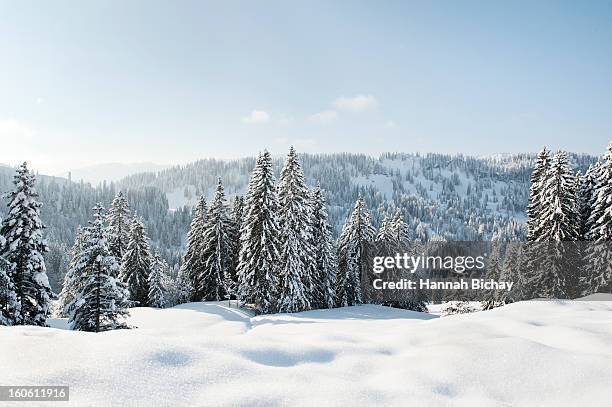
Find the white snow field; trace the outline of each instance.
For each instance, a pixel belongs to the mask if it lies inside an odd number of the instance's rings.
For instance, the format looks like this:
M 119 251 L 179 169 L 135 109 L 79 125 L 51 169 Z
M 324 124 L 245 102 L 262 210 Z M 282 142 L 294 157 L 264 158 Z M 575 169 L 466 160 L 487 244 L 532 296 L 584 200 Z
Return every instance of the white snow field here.
M 134 308 L 129 322 L 139 328 L 95 334 L 64 330 L 66 321 L 52 320 L 53 328 L 25 327 L 0 327 L 0 385 L 70 385 L 70 402 L 43 402 L 38 405 L 103 406 L 468 406 L 612 406 L 612 301 L 535 301 L 518 303 L 489 311 L 445 317 L 369 305 L 299 313 L 253 317 L 224 303 L 191 303 L 164 310 Z

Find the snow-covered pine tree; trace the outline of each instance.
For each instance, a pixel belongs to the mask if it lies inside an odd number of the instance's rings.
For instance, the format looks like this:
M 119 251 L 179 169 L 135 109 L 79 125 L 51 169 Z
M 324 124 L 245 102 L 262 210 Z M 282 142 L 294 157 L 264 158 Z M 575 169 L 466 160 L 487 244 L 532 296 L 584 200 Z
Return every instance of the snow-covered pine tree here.
M 129 242 L 131 217 L 129 206 L 127 200 L 122 191 L 119 191 L 113 200 L 108 212 L 109 232 L 109 245 L 112 253 L 120 263 L 125 253 Z
M 140 219 L 134 218 L 131 223 L 129 244 L 123 258 L 120 270 L 120 278 L 128 287 L 130 294 L 130 300 L 138 306 L 148 306 L 148 298 L 149 288 L 148 279 L 151 267 L 151 252 L 148 240 L 143 223 Z
M 184 281 L 181 282 L 181 290 L 184 295 L 190 288 L 192 291 L 189 298 L 186 302 L 190 300 L 197 300 L 194 290 L 197 276 L 202 273 L 202 268 L 203 264 L 201 255 L 204 242 L 204 231 L 207 218 L 207 208 L 204 196 L 199 197 L 197 205 L 194 209 L 189 231 L 187 237 L 187 249 L 183 257 L 183 261 L 180 275 L 189 279 L 189 284 Z
M 578 240 L 579 234 L 579 217 L 576 199 L 576 180 L 571 170 L 567 153 L 562 151 L 555 154 L 551 162 L 551 166 L 546 175 L 541 193 L 540 224 L 534 228 L 536 240 L 561 242 Z
M 390 253 L 397 250 L 397 246 L 393 229 L 393 215 L 387 212 L 385 212 L 377 234 L 375 239 L 378 245 L 383 248 L 386 252 Z
M 65 310 L 67 305 L 71 302 L 75 294 L 75 285 L 71 282 L 75 277 L 73 273 L 76 269 L 75 267 L 81 256 L 84 246 L 86 238 L 86 231 L 79 225 L 75 234 L 75 240 L 70 252 L 70 261 L 68 265 L 68 270 L 64 277 L 61 291 L 56 309 L 60 316 L 66 316 Z
M 409 228 L 407 224 L 404 220 L 401 210 L 398 208 L 396 210 L 392 220 L 391 231 L 395 241 L 396 241 L 400 248 L 405 248 L 409 244 L 410 240 L 410 233 Z
M 128 327 L 121 319 L 129 314 L 127 310 L 129 303 L 128 297 L 129 292 L 126 286 L 116 277 L 119 266 L 108 245 L 104 209 L 100 203 L 93 208 L 93 220 L 83 233 L 85 239 L 79 256 L 73 263 L 73 267 L 70 272 L 73 277 L 68 283 L 72 285 L 71 289 L 75 295 L 66 307 L 71 329 L 92 332 L 98 332 Z
M 280 176 L 278 188 L 279 208 L 279 223 L 281 227 L 280 285 L 280 291 L 279 312 L 297 312 L 309 309 L 313 300 L 314 277 L 313 273 L 316 268 L 313 256 L 310 237 L 310 221 L 311 211 L 308 193 L 300 163 L 295 150 L 291 147 Z
M 280 252 L 280 238 L 279 227 L 277 222 L 278 202 L 271 157 L 265 150 L 259 157 L 250 179 L 245 204 L 244 218 L 241 229 L 241 237 L 240 261 L 237 273 L 239 283 L 237 292 L 239 300 L 244 304 L 250 304 L 257 312 L 268 313 L 273 312 L 277 309 L 279 280 L 278 273 L 278 267 Z
M 168 265 L 161 257 L 157 251 L 156 251 L 151 262 L 151 272 L 149 273 L 148 280 L 149 287 L 148 300 L 150 307 L 163 308 L 167 306 L 168 302 L 168 298 L 167 288 L 168 290 L 167 273 Z
M 235 196 L 232 205 L 230 236 L 230 242 L 232 245 L 232 262 L 229 277 L 225 284 L 227 290 L 230 297 L 236 299 L 236 292 L 238 285 L 237 271 L 239 262 L 240 242 L 240 233 L 243 218 L 245 201 L 243 196 Z
M 594 174 L 595 178 L 595 185 L 594 198 L 592 201 L 592 210 L 589 221 L 590 229 L 588 234 L 590 239 L 597 241 L 611 234 L 612 224 L 612 140 L 607 148 L 606 152 L 601 159 Z
M 612 142 L 610 142 L 606 152 L 597 165 L 593 203 L 591 214 L 588 223 L 590 227 L 588 236 L 593 242 L 589 242 L 587 257 L 587 272 L 584 280 L 587 290 L 586 294 L 600 292 L 612 293 L 612 169 Z
M 14 287 L 16 297 L 15 306 L 9 312 L 14 324 L 44 326 L 49 312 L 50 299 L 53 295 L 47 278 L 43 253 L 47 251 L 47 245 L 42 236 L 43 225 L 40 219 L 40 210 L 41 204 L 37 200 L 38 195 L 34 187 L 35 177 L 28 169 L 25 161 L 18 169 L 13 182 L 16 188 L 7 194 L 8 202 L 8 214 L 2 222 L 0 234 L 4 243 L 0 247 L 0 256 L 10 265 L 9 276 Z
M 314 284 L 314 300 L 312 306 L 315 308 L 332 308 L 335 304 L 336 276 L 337 272 L 335 250 L 331 226 L 329 226 L 326 200 L 319 184 L 310 192 L 310 205 L 312 209 L 311 216 L 311 233 L 310 237 L 315 263 Z
M 184 268 L 180 268 L 177 275 L 176 280 L 174 283 L 175 290 L 173 295 L 174 303 L 179 304 L 187 303 L 193 298 L 194 294 L 194 288 L 192 284 L 192 280 L 188 274 L 188 271 Z
M 576 176 L 578 185 L 577 192 L 577 201 L 579 217 L 579 234 L 580 240 L 587 240 L 589 232 L 589 221 L 594 195 L 595 181 L 593 176 L 594 166 L 590 166 L 584 175 L 579 172 Z
M 345 224 L 340 237 L 338 251 L 338 273 L 337 280 L 336 301 L 339 306 L 348 306 L 362 303 L 361 284 L 361 277 L 367 262 L 367 245 L 375 239 L 375 231 L 370 222 L 370 218 L 369 213 L 362 198 L 359 198 L 356 202 L 352 213 Z
M 0 325 L 12 325 L 14 321 L 14 310 L 18 309 L 17 298 L 12 280 L 9 276 L 12 268 L 10 264 L 2 258 L 0 256 Z M 3 239 L 0 235 L 0 247 Z
M 202 273 L 196 277 L 195 295 L 202 300 L 212 300 L 219 301 L 226 298 L 226 290 L 225 285 L 230 278 L 232 263 L 232 252 L 234 248 L 232 244 L 230 232 L 231 226 L 231 220 L 229 216 L 229 210 L 226 203 L 225 194 L 221 179 L 219 177 L 215 194 L 209 210 L 204 232 L 204 243 L 202 249 L 202 260 L 203 264 Z
M 548 298 L 570 298 L 579 293 L 578 258 L 579 260 L 578 246 L 574 243 L 579 237 L 579 217 L 576 199 L 576 181 L 569 164 L 567 153 L 561 151 L 556 154 L 551 161 L 551 165 L 542 184 L 540 222 L 533 230 L 538 245 L 529 251 L 530 260 L 535 260 L 537 268 L 528 267 L 531 274 L 527 276 L 527 283 L 533 290 L 533 296 Z
M 543 183 L 550 168 L 550 152 L 544 147 L 538 154 L 531 177 L 531 184 L 529 194 L 529 202 L 527 210 L 528 222 L 527 220 L 528 230 L 528 241 L 536 241 L 538 237 L 537 231 L 542 219 L 542 205 L 541 203 L 542 199 L 541 195 L 544 187 Z

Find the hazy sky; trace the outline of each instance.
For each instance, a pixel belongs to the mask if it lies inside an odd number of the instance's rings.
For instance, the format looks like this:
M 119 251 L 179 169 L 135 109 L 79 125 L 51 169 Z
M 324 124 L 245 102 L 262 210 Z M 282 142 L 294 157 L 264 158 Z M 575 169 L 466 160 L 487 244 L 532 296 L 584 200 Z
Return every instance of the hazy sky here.
M 612 1 L 420 1 L 218 1 L 12 1 L 0 0 L 0 162 L 14 164 L 27 159 L 39 172 L 52 173 L 103 162 L 131 162 L 182 163 L 205 157 L 235 157 L 253 155 L 264 148 L 283 154 L 291 143 L 304 152 L 352 151 L 376 154 L 382 151 L 459 152 L 478 155 L 500 152 L 534 151 L 544 146 L 601 154 L 612 137 Z

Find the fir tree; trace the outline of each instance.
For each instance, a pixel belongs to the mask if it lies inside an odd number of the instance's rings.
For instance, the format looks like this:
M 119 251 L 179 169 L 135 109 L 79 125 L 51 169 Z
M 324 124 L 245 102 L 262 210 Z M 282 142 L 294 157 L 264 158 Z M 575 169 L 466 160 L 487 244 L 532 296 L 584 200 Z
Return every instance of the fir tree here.
M 192 289 L 190 300 L 197 300 L 195 290 L 197 282 L 197 276 L 203 272 L 203 264 L 201 255 L 204 242 L 204 233 L 207 217 L 207 211 L 206 202 L 203 194 L 199 199 L 197 204 L 193 211 L 192 219 L 189 231 L 187 237 L 187 249 L 183 258 L 182 271 L 182 275 L 189 278 L 190 283 L 181 282 L 184 288 L 183 293 L 190 288 Z
M 314 286 L 314 298 L 313 307 L 318 308 L 332 308 L 335 304 L 336 276 L 337 271 L 336 266 L 335 250 L 332 235 L 332 229 L 328 222 L 328 218 L 327 207 L 325 197 L 319 185 L 311 191 L 310 198 L 310 205 L 312 209 L 311 232 L 310 238 L 315 261 Z
M 17 298 L 13 283 L 10 277 L 11 271 L 11 265 L 2 258 L 0 256 L 0 325 L 12 325 L 14 321 L 14 316 L 13 314 L 14 310 L 18 309 Z M 2 236 L 0 236 L 0 241 L 2 240 Z
M 241 237 L 240 261 L 237 273 L 239 282 L 237 295 L 240 301 L 245 304 L 249 304 L 259 312 L 267 313 L 276 311 L 278 302 L 277 291 L 279 285 L 278 266 L 280 253 L 279 229 L 276 217 L 278 209 L 278 203 L 271 157 L 265 150 L 259 157 L 250 179 L 246 201 L 244 217 L 241 229 Z
M 595 188 L 592 201 L 592 209 L 589 220 L 590 229 L 587 236 L 592 240 L 587 249 L 587 271 L 584 283 L 587 289 L 586 294 L 600 292 L 612 293 L 612 169 L 612 142 L 610 142 L 606 152 L 598 164 L 595 173 Z
M 587 240 L 589 233 L 589 221 L 594 195 L 595 181 L 593 177 L 593 166 L 589 166 L 589 168 L 585 174 L 578 173 L 576 177 L 578 185 L 577 194 L 577 200 L 579 219 L 579 234 L 580 240 Z
M 116 277 L 118 266 L 115 258 L 110 251 L 107 239 L 107 231 L 105 226 L 104 208 L 99 204 L 93 208 L 94 219 L 83 233 L 84 241 L 80 254 L 74 262 L 70 272 L 73 277 L 68 283 L 72 285 L 69 289 L 75 294 L 66 307 L 66 311 L 69 316 L 69 325 L 74 330 L 97 332 L 128 327 L 121 319 L 128 315 L 127 308 L 129 304 L 127 287 Z
M 541 193 L 541 215 L 539 219 L 539 225 L 535 227 L 536 241 L 554 241 L 558 242 L 579 240 L 579 217 L 576 199 L 576 181 L 569 164 L 567 153 L 561 151 L 554 156 L 546 176 Z
M 47 245 L 42 236 L 43 225 L 40 219 L 40 210 L 41 204 L 37 200 L 38 195 L 34 189 L 35 177 L 27 168 L 27 164 L 23 163 L 17 170 L 14 180 L 15 190 L 6 195 L 9 201 L 7 217 L 3 221 L 0 230 L 3 243 L 0 247 L 0 255 L 9 265 L 9 277 L 12 283 L 16 297 L 11 308 L 8 312 L 14 324 L 44 326 L 49 312 L 50 299 L 53 295 L 47 277 L 43 253 L 47 251 Z
M 168 303 L 168 276 L 167 272 L 168 266 L 166 262 L 161 257 L 156 250 L 151 263 L 151 271 L 148 277 L 149 290 L 148 297 L 148 302 L 151 307 L 160 308 L 164 308 Z
M 174 284 L 175 289 L 173 297 L 176 304 L 181 304 L 189 302 L 194 296 L 194 288 L 190 276 L 185 268 L 180 268 Z
M 552 159 L 551 166 L 546 175 L 541 193 L 541 213 L 539 223 L 534 230 L 537 244 L 529 250 L 530 260 L 534 263 L 528 267 L 529 273 L 527 283 L 532 287 L 534 296 L 548 298 L 570 298 L 579 293 L 579 260 L 578 246 L 574 243 L 579 237 L 579 217 L 576 200 L 576 186 L 574 176 L 570 168 L 566 152 L 558 152 Z
M 64 280 L 62 286 L 62 290 L 60 294 L 57 309 L 62 317 L 66 315 L 64 310 L 69 303 L 73 300 L 75 293 L 75 286 L 72 281 L 75 277 L 73 273 L 76 269 L 75 267 L 81 256 L 84 247 L 86 235 L 83 229 L 79 226 L 75 234 L 75 240 L 70 252 L 70 261 L 68 265 L 68 270 L 64 277 Z
M 528 240 L 535 241 L 538 239 L 537 230 L 541 222 L 542 217 L 541 213 L 542 211 L 541 196 L 543 189 L 543 184 L 550 167 L 550 152 L 544 147 L 538 154 L 531 177 L 531 184 L 529 194 L 529 204 L 527 210 L 528 222 Z
M 136 218 L 132 222 L 130 232 L 130 237 L 127 249 L 122 261 L 120 272 L 120 278 L 128 287 L 130 294 L 130 300 L 140 306 L 147 306 L 148 302 L 149 288 L 148 279 L 151 268 L 151 253 L 149 244 L 142 221 Z
M 279 311 L 284 312 L 296 312 L 309 309 L 313 300 L 313 272 L 315 268 L 310 238 L 310 214 L 311 210 L 308 193 L 300 163 L 295 151 L 292 146 L 281 173 L 278 187 L 279 207 L 279 223 L 281 227 L 280 283 L 280 292 Z
M 130 211 L 128 203 L 122 191 L 119 191 L 113 200 L 108 212 L 109 229 L 110 233 L 109 240 L 109 245 L 112 253 L 116 258 L 120 262 L 127 249 L 130 233 Z
M 215 195 L 210 207 L 204 233 L 204 242 L 202 250 L 202 258 L 203 266 L 202 273 L 196 278 L 196 295 L 203 300 L 214 300 L 219 301 L 225 298 L 226 293 L 225 284 L 230 278 L 232 263 L 232 254 L 233 246 L 230 237 L 231 222 L 221 179 L 219 177 Z
M 231 227 L 229 232 L 230 236 L 230 242 L 232 245 L 231 254 L 232 258 L 232 262 L 229 275 L 225 284 L 226 289 L 231 298 L 236 298 L 236 292 L 238 285 L 237 271 L 239 262 L 240 242 L 240 234 L 244 211 L 244 196 L 236 196 L 233 201 L 231 217 Z
M 370 216 L 363 199 L 359 198 L 356 202 L 352 213 L 343 227 L 338 249 L 338 266 L 337 289 L 336 293 L 337 299 L 337 305 L 342 306 L 353 305 L 362 303 L 361 282 L 361 278 L 367 266 L 367 250 L 368 244 L 374 240 L 375 231 L 370 222 Z

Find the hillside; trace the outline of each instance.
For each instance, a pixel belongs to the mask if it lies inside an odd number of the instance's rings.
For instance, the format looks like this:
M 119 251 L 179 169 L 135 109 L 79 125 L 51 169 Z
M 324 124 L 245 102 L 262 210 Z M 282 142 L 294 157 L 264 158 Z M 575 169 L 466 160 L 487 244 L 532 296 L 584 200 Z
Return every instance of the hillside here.
M 610 394 L 612 351 L 611 302 L 534 301 L 517 303 L 490 311 L 456 316 L 443 317 L 371 305 L 289 314 L 278 314 L 253 317 L 224 303 L 190 303 L 168 309 L 134 308 L 129 322 L 138 329 L 105 332 L 98 334 L 62 330 L 65 320 L 51 320 L 53 328 L 25 327 L 0 327 L 0 375 L 6 383 L 33 384 L 70 384 L 71 406 L 194 406 L 262 405 L 269 406 L 354 405 L 427 406 L 556 406 L 561 405 L 608 406 Z

